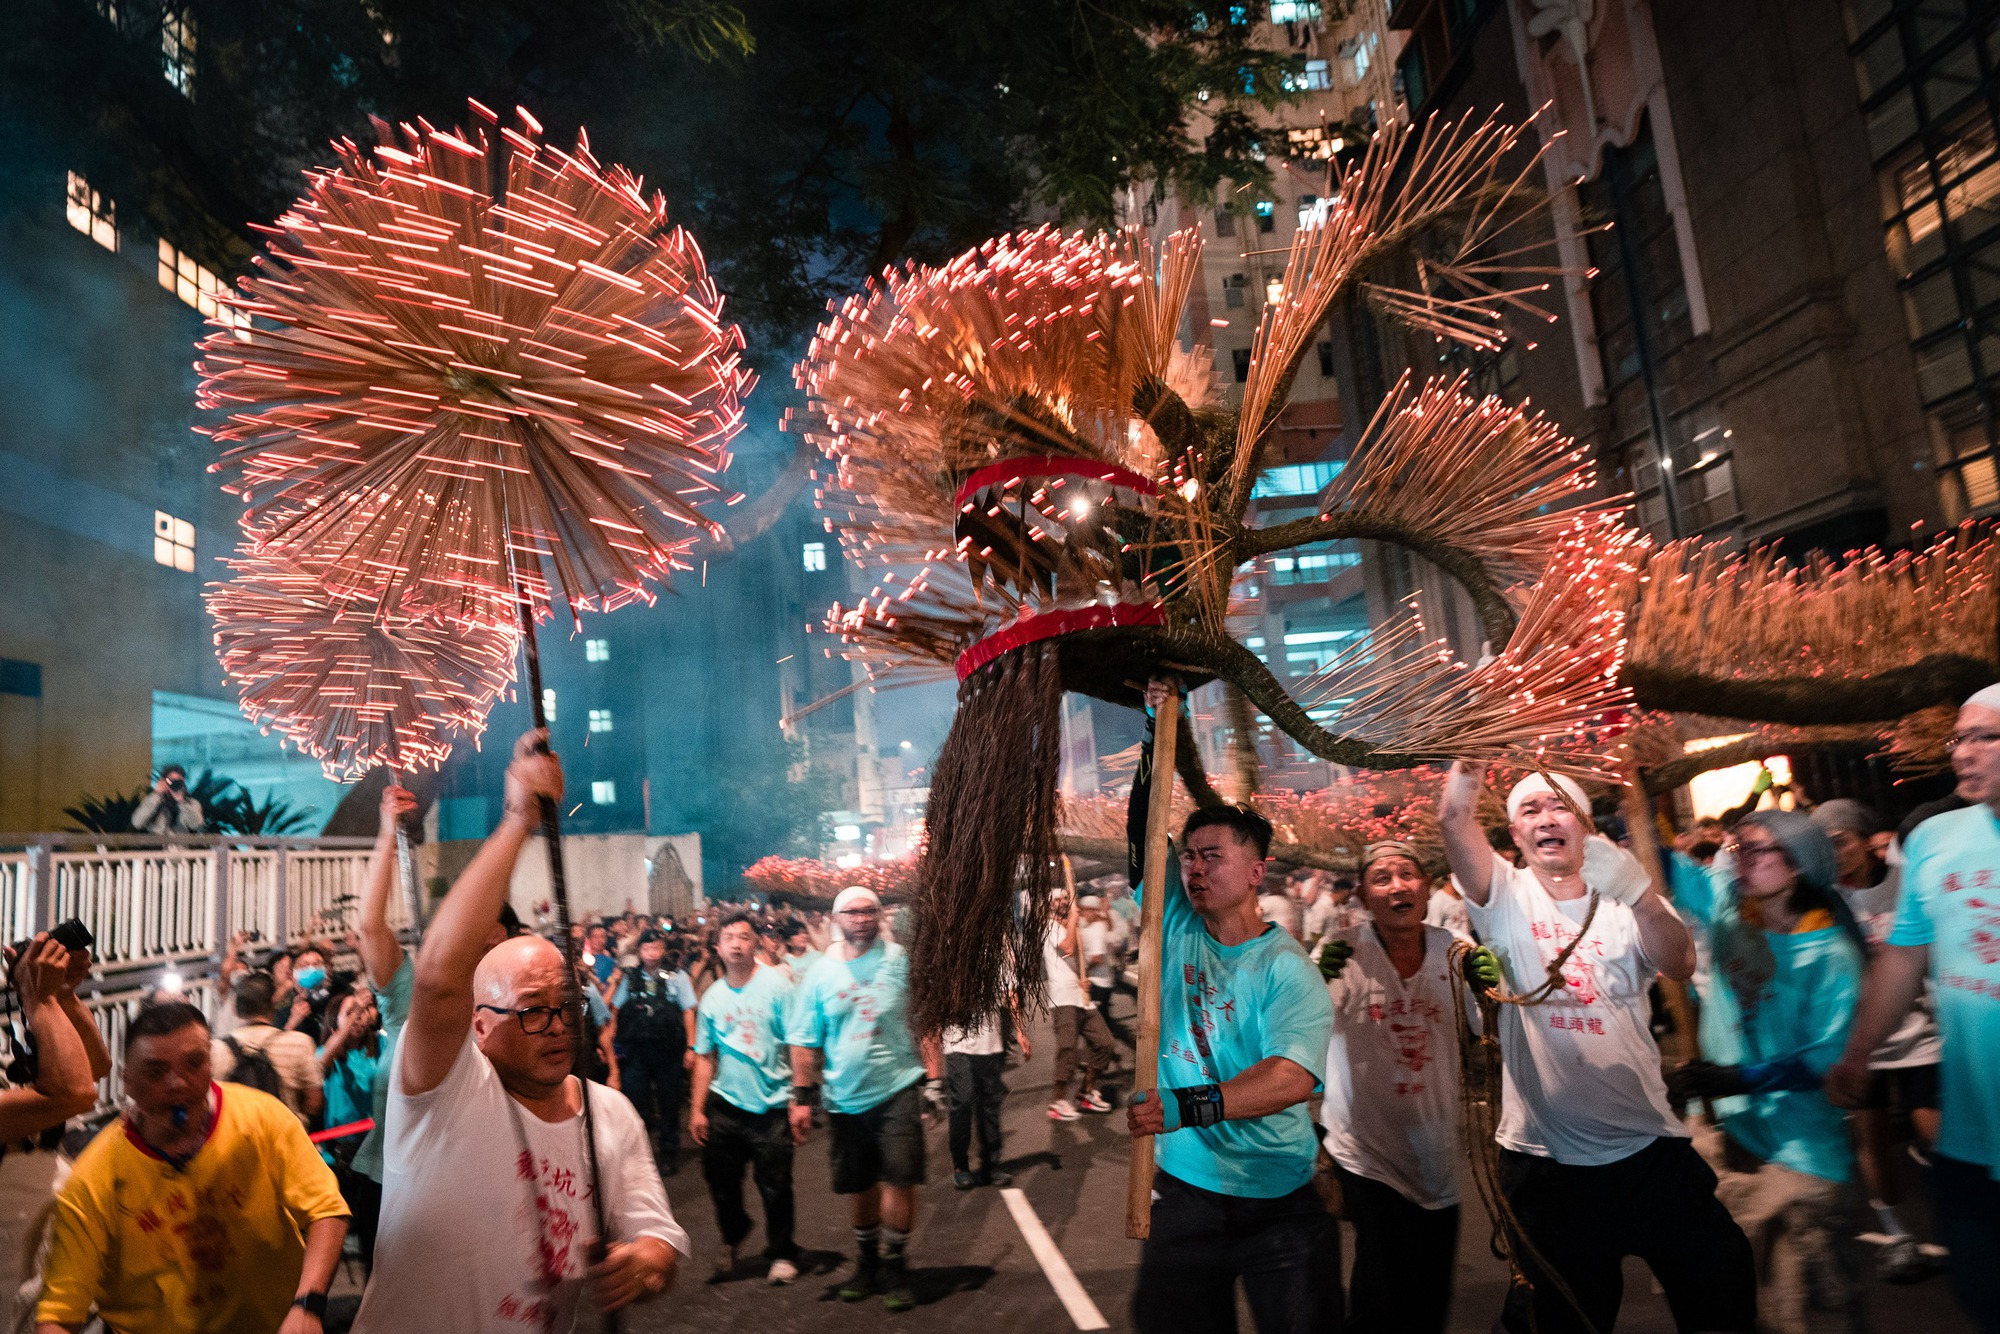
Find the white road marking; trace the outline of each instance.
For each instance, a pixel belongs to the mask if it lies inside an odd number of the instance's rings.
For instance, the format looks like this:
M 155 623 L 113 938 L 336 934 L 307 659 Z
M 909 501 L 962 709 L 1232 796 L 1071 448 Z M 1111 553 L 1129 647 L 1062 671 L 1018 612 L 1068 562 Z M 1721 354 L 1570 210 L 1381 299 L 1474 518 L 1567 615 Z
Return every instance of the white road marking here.
M 1000 1192 L 1021 1232 L 1051 1285 L 1078 1330 L 1089 1331 L 1108 1329 L 1108 1323 L 1074 1274 L 1068 1263 L 1021 1189 L 1009 1187 Z

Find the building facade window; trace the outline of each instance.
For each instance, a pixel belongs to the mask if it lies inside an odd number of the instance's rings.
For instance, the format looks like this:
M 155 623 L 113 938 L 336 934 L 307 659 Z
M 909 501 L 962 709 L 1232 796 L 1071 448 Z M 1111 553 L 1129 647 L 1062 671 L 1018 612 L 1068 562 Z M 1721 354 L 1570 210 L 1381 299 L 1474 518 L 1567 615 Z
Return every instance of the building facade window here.
M 588 711 L 588 730 L 593 733 L 608 733 L 613 731 L 613 722 L 611 709 L 606 708 L 593 708 Z
M 1249 348 L 1237 348 L 1231 350 L 1233 374 L 1236 383 L 1247 383 L 1251 353 Z
M 610 656 L 608 640 L 601 638 L 590 638 L 585 641 L 586 661 L 591 662 L 607 662 Z
M 1273 23 L 1297 23 L 1318 24 L 1322 18 L 1322 8 L 1319 0 L 1270 0 L 1270 18 Z
M 616 784 L 614 780 L 594 780 L 591 784 L 591 796 L 593 804 L 602 806 L 615 804 L 617 799 Z
M 72 171 L 67 174 L 66 215 L 69 224 L 104 248 L 115 253 L 119 243 L 114 202 L 90 186 L 82 174 Z
M 1253 209 L 1258 232 L 1267 234 L 1275 231 L 1275 202 L 1271 200 L 1258 200 Z
M 2000 476 L 1996 476 L 1996 413 L 2000 413 L 2000 132 L 2000 34 L 1978 10 L 1913 0 L 1850 0 L 1853 66 L 1883 207 L 1886 249 L 1901 290 L 1915 363 L 1918 392 L 1930 420 L 1935 466 L 1945 520 L 1952 523 L 2000 505 Z
M 227 285 L 212 271 L 164 239 L 159 239 L 157 277 L 159 285 L 205 316 L 217 316 L 226 324 L 241 331 L 247 327 L 248 317 L 241 312 L 220 302 L 217 297 L 228 290 Z
M 193 524 L 163 511 L 156 511 L 154 518 L 154 558 L 156 563 L 184 572 L 193 573 L 196 532 Z
M 1244 307 L 1248 285 L 1247 274 L 1237 273 L 1225 275 L 1222 282 L 1225 308 L 1235 309 Z
M 823 572 L 827 570 L 827 548 L 825 542 L 811 542 L 803 544 L 802 552 L 803 567 L 806 572 Z
M 194 17 L 189 7 L 170 3 L 162 8 L 161 29 L 161 48 L 163 72 L 169 84 L 191 100 L 194 96 L 196 49 L 196 29 Z
M 1712 409 L 1683 401 L 1678 388 L 1687 378 L 1675 371 L 1674 358 L 1694 341 L 1692 315 L 1673 218 L 1667 204 L 1650 122 L 1644 121 L 1629 147 L 1606 147 L 1599 176 L 1577 188 L 1581 216 L 1594 230 L 1586 237 L 1593 271 L 1589 295 L 1615 453 L 1628 467 L 1640 522 L 1661 536 L 1689 536 L 1727 524 L 1740 516 L 1731 466 Z M 1518 374 L 1518 363 L 1497 358 L 1478 369 L 1478 379 L 1504 383 Z M 1663 463 L 1673 478 L 1671 491 L 1661 485 Z
M 1214 210 L 1214 225 L 1215 233 L 1218 238 L 1233 238 L 1236 233 L 1236 216 L 1228 207 L 1219 207 Z

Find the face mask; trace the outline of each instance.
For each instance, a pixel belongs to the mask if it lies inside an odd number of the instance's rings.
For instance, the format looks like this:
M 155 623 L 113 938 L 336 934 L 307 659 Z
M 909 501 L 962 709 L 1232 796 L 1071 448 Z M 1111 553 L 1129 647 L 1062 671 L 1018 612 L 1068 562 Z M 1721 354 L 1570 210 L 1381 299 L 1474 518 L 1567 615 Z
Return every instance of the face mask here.
M 302 990 L 310 991 L 316 989 L 325 981 L 326 973 L 324 969 L 318 968 L 308 968 L 297 973 L 295 981 Z

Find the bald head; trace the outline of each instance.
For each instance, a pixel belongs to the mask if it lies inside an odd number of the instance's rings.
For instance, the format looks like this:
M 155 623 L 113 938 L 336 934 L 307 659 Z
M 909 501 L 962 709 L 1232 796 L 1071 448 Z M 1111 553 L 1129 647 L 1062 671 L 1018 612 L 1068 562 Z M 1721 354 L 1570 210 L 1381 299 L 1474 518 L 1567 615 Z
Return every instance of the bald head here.
M 553 943 L 535 936 L 524 936 L 505 940 L 488 951 L 477 966 L 472 984 L 475 1003 L 512 1007 L 523 992 L 564 988 L 564 955 Z

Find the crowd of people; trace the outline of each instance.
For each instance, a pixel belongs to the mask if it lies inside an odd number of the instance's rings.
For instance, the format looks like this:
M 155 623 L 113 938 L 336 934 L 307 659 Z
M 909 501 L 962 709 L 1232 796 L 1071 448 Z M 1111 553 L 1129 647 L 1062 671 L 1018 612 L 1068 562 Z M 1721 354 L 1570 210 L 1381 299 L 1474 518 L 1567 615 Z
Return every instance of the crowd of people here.
M 1629 1255 L 1648 1264 L 1681 1330 L 1864 1328 L 1861 1233 L 1883 1279 L 1905 1282 L 1947 1264 L 1953 1293 L 1982 1331 L 2000 1327 L 2000 902 L 2000 686 L 1967 700 L 1951 745 L 1959 792 L 1891 828 L 1847 798 L 1771 810 L 1764 779 L 1742 808 L 1684 831 L 1653 866 L 1569 779 L 1532 773 L 1507 793 L 1505 838 L 1475 818 L 1484 771 L 1455 764 L 1437 800 L 1444 866 L 1405 840 L 1369 843 L 1354 874 L 1273 871 L 1270 823 L 1248 806 L 1201 807 L 1179 828 L 1163 885 L 1158 1090 L 1119 1096 L 1132 1046 L 1110 1009 L 1134 977 L 1152 747 L 1131 788 L 1129 874 L 1057 893 L 1041 932 L 1054 1053 L 1051 1121 L 1124 1110 L 1128 1132 L 1157 1139 L 1151 1234 L 1142 1247 L 1132 1319 L 1141 1331 L 1233 1329 L 1239 1289 L 1260 1331 L 1442 1331 L 1451 1317 L 1462 1180 L 1485 1165 L 1505 1204 L 1504 1240 L 1522 1274 L 1497 1317 L 1506 1330 L 1613 1330 Z M 716 910 L 693 922 L 631 913 L 574 925 L 572 947 L 522 925 L 507 902 L 515 861 L 562 786 L 560 765 L 534 733 L 515 748 L 501 823 L 442 900 L 415 951 L 389 925 L 398 828 L 415 801 L 389 787 L 364 893 L 343 936 L 281 950 L 239 936 L 220 964 L 215 1012 L 163 993 L 126 1027 L 123 1115 L 65 1164 L 61 1128 L 91 1107 L 110 1054 L 75 994 L 91 956 L 39 935 L 10 958 L 20 1035 L 0 1103 L 0 1318 L 55 1331 L 152 1329 L 167 1308 L 188 1328 L 315 1334 L 349 1232 L 367 1277 L 357 1330 L 569 1328 L 589 1305 L 612 1311 L 669 1289 L 691 1247 L 663 1186 L 692 1145 L 721 1236 L 714 1278 L 745 1277 L 747 1171 L 760 1205 L 764 1250 L 747 1272 L 781 1287 L 799 1278 L 793 1154 L 820 1134 L 855 1240 L 836 1295 L 907 1311 L 929 1122 L 944 1122 L 955 1189 L 1007 1186 L 1001 1115 L 1009 1053 L 1030 1057 L 1034 1017 L 1011 1005 L 962 1031 L 913 1033 L 899 923 L 870 889 L 845 889 L 826 912 Z M 1468 1143 L 1467 1052 L 1481 1035 L 1498 1041 L 1498 1127 Z M 1928 1183 L 1933 1244 L 1912 1237 L 1905 1191 Z M 1662 1060 L 1660 1037 L 1693 1012 L 1692 1059 Z M 1339 1217 L 1354 1230 L 1352 1278 L 1344 1284 Z

